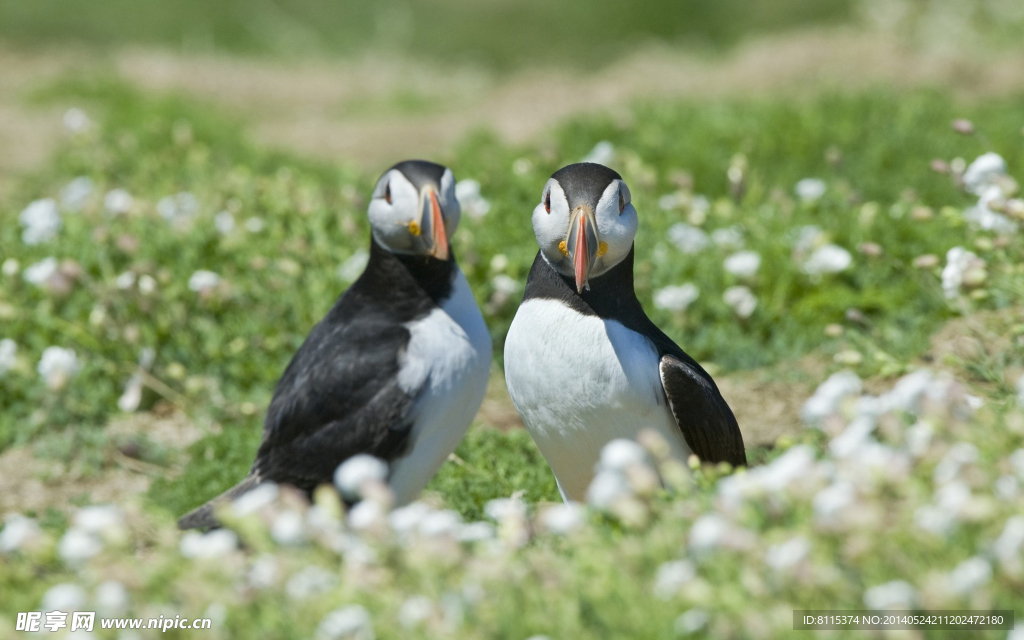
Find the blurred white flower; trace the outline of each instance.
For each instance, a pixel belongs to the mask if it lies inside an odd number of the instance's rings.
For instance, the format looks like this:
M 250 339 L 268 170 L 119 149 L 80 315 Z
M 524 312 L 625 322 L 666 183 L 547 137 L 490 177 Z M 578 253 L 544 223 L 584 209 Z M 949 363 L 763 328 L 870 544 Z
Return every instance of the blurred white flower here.
M 607 509 L 620 498 L 628 497 L 632 495 L 630 487 L 621 473 L 607 470 L 601 470 L 595 476 L 588 488 L 586 494 L 586 502 L 593 507 L 600 509 Z
M 100 553 L 103 548 L 102 542 L 94 535 L 76 527 L 71 527 L 63 535 L 58 545 L 58 552 L 62 559 L 70 565 L 77 565 Z
M 1016 477 L 1008 474 L 1004 474 L 997 479 L 993 485 L 995 495 L 1002 500 L 1008 502 L 1012 502 L 1017 496 L 1019 492 L 1019 483 Z
M 253 216 L 247 219 L 244 224 L 246 231 L 253 234 L 261 232 L 265 227 L 265 223 L 262 218 Z
M 958 442 L 949 448 L 943 457 L 936 466 L 933 473 L 934 482 L 938 485 L 945 484 L 955 479 L 964 465 L 976 463 L 979 458 L 979 452 L 975 445 L 967 442 Z
M 546 530 L 557 535 L 567 535 L 584 524 L 586 512 L 584 507 L 578 503 L 571 502 L 557 504 L 547 508 L 540 514 L 539 522 Z
M 896 580 L 866 589 L 864 596 L 864 603 L 871 609 L 891 609 L 895 608 L 908 609 L 912 608 L 917 601 L 917 593 L 913 586 L 903 580 Z
M 952 592 L 961 595 L 966 595 L 976 590 L 989 582 L 992 576 L 992 569 L 988 560 L 978 556 L 974 556 L 960 563 L 948 576 L 948 584 Z
M 81 609 L 85 605 L 87 596 L 85 590 L 78 585 L 71 583 L 60 583 L 47 590 L 43 596 L 40 608 L 43 612 L 56 611 L 61 611 L 68 612 Z
M 68 132 L 75 134 L 82 133 L 91 127 L 91 121 L 87 114 L 81 108 L 73 107 L 67 110 L 64 114 L 62 120 L 63 125 Z
M 870 437 L 875 427 L 874 419 L 866 416 L 856 416 L 845 428 L 842 432 L 830 442 L 829 450 L 837 458 L 847 458 L 859 454 L 865 446 L 873 442 Z
M 914 517 L 915 524 L 920 528 L 937 536 L 945 536 L 952 528 L 955 523 L 955 516 L 947 510 L 933 505 L 923 505 L 915 510 Z
M 962 177 L 965 188 L 970 192 L 976 195 L 980 195 L 982 191 L 1007 173 L 1007 166 L 1005 160 L 999 155 L 993 152 L 989 152 L 978 157 L 968 166 Z
M 710 238 L 706 232 L 699 228 L 682 222 L 679 222 L 672 225 L 668 231 L 668 238 L 682 253 L 690 255 L 699 253 L 708 247 L 711 243 Z
M 271 587 L 276 583 L 279 571 L 277 558 L 271 554 L 265 554 L 254 561 L 248 573 L 248 579 L 250 584 L 254 587 L 260 589 Z
M 362 500 L 355 505 L 348 513 L 348 517 L 347 521 L 350 528 L 357 531 L 375 528 L 385 521 L 386 515 L 385 509 L 375 500 Z
M 16 363 L 17 345 L 13 339 L 5 338 L 0 341 L 0 376 L 4 375 L 14 367 Z
M 802 266 L 802 270 L 809 275 L 817 275 L 842 272 L 852 265 L 852 257 L 849 251 L 835 244 L 827 244 L 815 250 Z
M 51 197 L 31 202 L 20 214 L 19 220 L 24 229 L 22 235 L 22 241 L 27 245 L 36 245 L 48 242 L 55 238 L 62 225 L 62 221 L 55 202 Z
M 633 465 L 648 463 L 647 454 L 642 446 L 633 440 L 622 438 L 617 438 L 606 443 L 602 448 L 598 465 L 601 470 L 624 472 L 628 468 Z
M 470 179 L 466 179 L 457 182 L 455 186 L 456 199 L 459 201 L 460 209 L 466 213 L 470 218 L 479 219 L 483 217 L 489 212 L 491 205 L 489 201 L 481 195 L 481 186 L 478 181 Z
M 858 395 L 862 388 L 862 381 L 856 374 L 851 371 L 844 370 L 833 374 L 823 383 L 816 390 L 812 397 L 805 402 L 801 412 L 802 420 L 811 425 L 815 425 L 828 416 L 837 412 L 843 399 L 849 397 Z
M 50 279 L 57 274 L 59 265 L 57 259 L 53 257 L 48 257 L 26 268 L 23 273 L 23 279 L 27 282 L 36 286 L 41 287 L 45 286 Z
M 115 280 L 115 285 L 118 289 L 125 290 L 130 289 L 135 284 L 136 276 L 133 271 L 126 271 L 119 275 Z
M 685 197 L 680 192 L 673 192 L 660 196 L 658 200 L 659 208 L 665 211 L 671 211 L 679 208 L 685 200 Z
M 757 272 L 761 263 L 761 257 L 757 252 L 751 251 L 742 251 L 733 254 L 727 257 L 723 264 L 725 271 L 740 278 L 752 278 Z
M 115 580 L 106 580 L 98 585 L 95 592 L 95 603 L 99 612 L 108 616 L 117 616 L 123 613 L 128 609 L 129 603 L 129 595 L 126 588 L 119 582 Z
M 235 533 L 228 529 L 216 529 L 206 533 L 201 533 L 197 531 L 188 531 L 183 534 L 179 546 L 179 551 L 183 557 L 193 559 L 207 559 L 218 558 L 236 549 L 238 545 L 238 539 Z
M 801 260 L 807 255 L 817 248 L 827 244 L 828 236 L 821 228 L 816 225 L 807 225 L 800 227 L 797 231 L 797 236 L 794 245 L 794 254 Z
M 120 508 L 115 505 L 94 505 L 81 508 L 74 516 L 73 521 L 74 526 L 88 533 L 95 534 L 101 534 L 114 530 L 118 530 L 124 527 L 124 516 Z
M 996 557 L 1006 564 L 1018 558 L 1024 549 L 1024 515 L 1016 515 L 1009 518 L 1006 523 L 1002 532 L 993 545 L 993 551 Z
M 499 522 L 510 519 L 522 520 L 526 518 L 527 513 L 526 504 L 519 498 L 514 496 L 509 498 L 503 498 L 493 499 L 487 502 L 484 507 L 484 511 L 487 516 Z
M 85 205 L 88 199 L 92 194 L 95 188 L 93 181 L 87 177 L 83 176 L 74 179 L 67 184 L 61 191 L 60 197 L 61 201 L 61 206 L 64 210 L 74 212 L 80 211 Z
M 1008 460 L 1012 469 L 1013 469 L 1015 474 L 1022 480 L 1024 480 L 1024 448 L 1015 450 L 1009 457 Z
M 735 250 L 742 249 L 744 244 L 744 239 L 742 230 L 737 226 L 715 229 L 711 234 L 711 238 L 715 245 L 726 250 Z
M 366 609 L 359 605 L 350 605 L 327 614 L 317 629 L 316 636 L 317 640 L 374 640 L 374 634 L 370 614 Z
M 8 553 L 20 549 L 25 543 L 37 538 L 41 533 L 40 529 L 35 520 L 16 513 L 5 516 L 3 529 L 0 533 L 0 553 Z
M 611 164 L 615 159 L 615 147 L 610 141 L 599 141 L 593 148 L 581 161 L 605 165 Z
M 680 589 L 696 576 L 696 566 L 688 559 L 665 562 L 657 570 L 654 583 L 654 593 L 659 599 L 667 600 L 678 594 Z
M 391 527 L 397 534 L 402 535 L 410 533 L 418 528 L 423 519 L 432 511 L 431 507 L 425 503 L 420 501 L 415 501 L 403 506 L 395 509 L 388 515 L 389 523 Z
M 405 600 L 399 610 L 398 617 L 399 624 L 406 629 L 413 629 L 429 618 L 432 614 L 434 610 L 434 604 L 428 597 L 420 595 L 410 597 Z
M 840 480 L 821 490 L 815 496 L 812 503 L 816 516 L 820 522 L 829 523 L 838 515 L 842 514 L 855 500 L 855 490 L 851 482 Z
M 770 546 L 765 553 L 765 563 L 770 567 L 778 571 L 783 571 L 792 568 L 803 560 L 811 550 L 810 542 L 804 536 L 796 536 L 785 542 Z
M 292 576 L 286 584 L 286 592 L 293 600 L 303 600 L 315 595 L 326 592 L 337 584 L 337 575 L 317 566 L 308 566 Z
M 104 197 L 104 206 L 107 212 L 114 215 L 127 213 L 132 209 L 134 202 L 134 198 L 124 189 L 119 188 L 108 191 Z
M 457 535 L 457 539 L 461 542 L 479 542 L 495 538 L 495 530 L 493 525 L 487 522 L 478 522 L 464 523 L 460 528 Z
M 149 295 L 155 292 L 157 284 L 156 279 L 146 273 L 138 279 L 138 287 L 140 292 L 145 295 Z
M 337 469 L 334 475 L 334 482 L 341 493 L 347 500 L 353 501 L 361 498 L 364 485 L 369 482 L 384 482 L 388 474 L 388 465 L 383 460 L 368 454 L 356 454 L 343 462 Z
M 677 618 L 674 624 L 674 629 L 677 634 L 682 635 L 690 635 L 695 633 L 706 626 L 708 619 L 706 612 L 701 609 L 694 608 L 686 611 Z
M 193 273 L 189 280 L 188 285 L 189 289 L 195 292 L 202 292 L 214 289 L 220 282 L 220 276 L 213 272 L 206 270 L 200 270 Z
M 219 233 L 223 235 L 229 235 L 234 229 L 236 225 L 234 216 L 230 211 L 224 210 L 215 215 L 214 220 L 214 226 Z
M 4 276 L 13 277 L 17 275 L 20 269 L 20 264 L 18 260 L 14 258 L 8 258 L 4 260 L 0 269 Z
M 82 368 L 73 349 L 67 349 L 55 346 L 45 348 L 37 367 L 37 371 L 51 390 L 59 390 L 64 388 L 69 380 Z
M 1018 224 L 1002 213 L 994 210 L 994 205 L 998 206 L 1005 205 L 1003 191 L 999 186 L 994 185 L 984 188 L 976 205 L 966 210 L 963 217 L 973 228 L 993 232 L 1000 235 L 1007 235 L 1015 233 L 1018 229 Z
M 654 292 L 654 304 L 656 308 L 671 311 L 684 311 L 699 297 L 699 291 L 695 284 L 689 283 L 676 286 L 668 286 L 660 289 Z
M 244 493 L 240 496 L 234 499 L 232 503 L 232 508 L 235 514 L 239 516 L 246 516 L 257 512 L 276 501 L 279 495 L 279 488 L 277 484 L 273 482 L 263 482 L 256 487 Z
M 827 185 L 823 180 L 815 178 L 806 178 L 797 182 L 794 188 L 794 192 L 801 201 L 808 202 L 813 202 L 819 200 L 825 193 L 827 189 Z
M 166 220 L 170 222 L 189 217 L 194 214 L 199 210 L 199 203 L 196 197 L 192 194 L 188 192 L 180 192 L 174 195 L 164 197 L 159 200 L 156 206 L 157 212 Z
M 497 274 L 492 278 L 491 282 L 496 294 L 502 295 L 507 297 L 513 294 L 519 290 L 519 283 L 513 278 L 505 274 Z
M 305 522 L 302 514 L 293 509 L 285 509 L 276 515 L 270 529 L 270 533 L 273 540 L 279 544 L 285 546 L 292 546 L 300 544 L 306 540 Z
M 362 274 L 365 269 L 369 259 L 369 253 L 364 249 L 358 249 L 346 260 L 342 263 L 338 270 L 338 274 L 344 281 L 353 282 Z
M 419 534 L 427 538 L 433 538 L 448 537 L 457 538 L 461 532 L 462 528 L 462 520 L 460 515 L 454 510 L 447 509 L 443 510 L 432 510 L 423 517 L 418 526 Z
M 758 301 L 752 292 L 748 287 L 740 285 L 727 288 L 723 293 L 723 300 L 728 306 L 732 307 L 737 316 L 744 319 L 750 317 L 757 307 Z
M 731 525 L 723 518 L 717 514 L 711 513 L 700 516 L 692 526 L 689 536 L 689 546 L 696 551 L 709 549 L 719 546 L 729 532 Z

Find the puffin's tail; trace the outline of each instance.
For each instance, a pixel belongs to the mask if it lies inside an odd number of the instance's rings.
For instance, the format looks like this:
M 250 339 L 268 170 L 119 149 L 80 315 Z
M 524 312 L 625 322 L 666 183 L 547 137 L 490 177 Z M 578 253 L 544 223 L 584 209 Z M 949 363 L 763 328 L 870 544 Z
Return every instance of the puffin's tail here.
M 178 528 L 182 530 L 195 529 L 203 529 L 207 530 L 222 527 L 221 523 L 217 520 L 214 513 L 216 508 L 222 504 L 233 500 L 254 489 L 262 483 L 262 479 L 257 475 L 253 474 L 248 476 L 239 483 L 231 488 L 181 517 L 178 521 Z

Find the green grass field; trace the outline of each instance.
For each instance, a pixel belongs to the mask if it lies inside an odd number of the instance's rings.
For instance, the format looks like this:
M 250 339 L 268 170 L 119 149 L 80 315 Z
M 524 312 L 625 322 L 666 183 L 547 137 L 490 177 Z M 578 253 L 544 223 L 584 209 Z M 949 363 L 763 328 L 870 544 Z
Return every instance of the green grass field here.
M 167 450 L 139 434 L 132 453 L 157 479 L 122 523 L 97 533 L 108 549 L 77 566 L 57 544 L 70 524 L 60 509 L 29 513 L 43 522 L 43 541 L 0 556 L 0 591 L 17 595 L 0 607 L 1 628 L 58 582 L 82 583 L 90 593 L 104 579 L 117 577 L 131 593 L 129 611 L 216 617 L 228 637 L 357 637 L 324 629 L 326 613 L 347 604 L 371 612 L 377 637 L 566 638 L 777 637 L 791 630 L 791 608 L 860 608 L 872 587 L 903 579 L 916 607 L 1019 609 L 1022 574 L 1010 516 L 1022 511 L 1024 424 L 1012 375 L 1024 366 L 1024 252 L 1018 235 L 976 228 L 965 213 L 978 199 L 930 164 L 940 158 L 956 173 L 984 152 L 998 152 L 1010 169 L 1000 187 L 1011 201 L 1024 164 L 1024 96 L 960 103 L 943 92 L 882 90 L 736 101 L 639 103 L 623 115 L 578 117 L 559 126 L 541 143 L 511 146 L 484 132 L 466 138 L 444 161 L 460 179 L 475 179 L 491 207 L 484 217 L 465 216 L 452 245 L 493 330 L 498 367 L 504 338 L 536 248 L 528 219 L 548 174 L 608 141 L 640 214 L 636 270 L 638 295 L 655 322 L 717 375 L 762 367 L 782 373 L 807 354 L 829 363 L 822 375 L 849 368 L 880 392 L 920 365 L 934 333 L 954 318 L 967 318 L 979 347 L 931 363 L 956 375 L 984 405 L 973 415 L 955 387 L 939 402 L 895 410 L 879 422 L 871 455 L 892 465 L 838 456 L 828 442 L 856 416 L 847 405 L 833 423 L 788 436 L 770 451 L 751 452 L 785 481 L 751 470 L 726 481 L 727 469 L 659 469 L 667 486 L 584 516 L 586 524 L 567 539 L 513 513 L 497 519 L 497 541 L 457 543 L 445 536 L 395 539 L 371 519 L 366 535 L 340 536 L 326 495 L 319 506 L 324 528 L 307 527 L 303 544 L 272 532 L 280 513 L 306 509 L 286 501 L 236 523 L 246 551 L 224 551 L 224 568 L 181 558 L 172 518 L 223 490 L 245 475 L 259 441 L 261 420 L 274 383 L 303 338 L 352 278 L 351 259 L 367 246 L 366 197 L 382 167 L 337 166 L 255 146 L 240 122 L 184 97 L 153 97 L 103 76 L 61 81 L 30 96 L 35 105 L 78 104 L 93 124 L 64 143 L 49 165 L 17 183 L 0 206 L 0 336 L 18 344 L 13 363 L 1 376 L 0 449 L 28 448 L 89 478 L 119 465 L 126 443 L 103 428 L 124 415 L 118 404 L 144 350 L 154 350 L 138 410 L 176 408 L 207 433 L 185 451 Z M 557 499 L 553 478 L 526 433 L 476 426 L 429 488 L 434 500 L 468 520 L 484 519 L 487 501 L 521 491 L 532 518 L 537 503 Z M 54 198 L 62 224 L 51 240 L 26 245 L 21 215 L 31 201 Z M 965 246 L 984 261 L 949 298 L 941 285 L 948 250 Z M 44 381 L 36 365 L 51 345 L 73 349 L 79 366 L 66 380 Z M 820 494 L 838 477 L 856 480 L 848 516 L 821 517 Z M 666 308 L 665 288 L 688 284 L 700 292 L 685 310 Z M 723 264 L 741 250 L 760 256 L 756 274 L 729 273 Z M 834 273 L 811 262 L 818 250 L 835 245 L 849 257 Z M 757 303 L 749 314 L 726 301 L 726 291 L 742 285 Z M 946 529 L 927 523 L 932 502 L 955 515 Z M 261 560 L 275 565 L 274 577 L 259 583 L 249 570 Z M 949 124 L 958 117 L 972 120 L 978 132 L 959 135 Z M 1015 225 L 1023 214 L 1013 202 L 996 207 Z M 342 567 L 342 579 L 318 577 L 312 568 Z M 44 279 L 31 270 L 49 257 L 58 262 Z M 139 569 L 124 551 L 148 555 L 147 568 Z M 217 273 L 218 282 L 199 287 L 199 271 Z M 259 48 L 240 34 L 231 47 Z M 978 586 L 962 593 L 955 583 L 970 578 Z M 512 54 L 494 44 L 498 64 Z M 923 445 L 908 434 L 929 432 Z

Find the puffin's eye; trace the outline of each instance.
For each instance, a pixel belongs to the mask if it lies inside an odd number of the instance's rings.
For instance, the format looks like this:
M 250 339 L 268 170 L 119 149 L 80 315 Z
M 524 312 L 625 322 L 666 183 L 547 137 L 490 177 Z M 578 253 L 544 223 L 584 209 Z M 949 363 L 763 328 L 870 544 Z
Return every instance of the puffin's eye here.
M 546 212 L 549 213 L 551 212 L 550 195 L 550 191 L 549 191 L 545 193 L 544 204 Z
M 392 199 L 390 187 L 390 182 L 386 186 L 384 194 L 384 199 L 388 204 L 392 204 Z
M 618 194 L 619 202 L 619 213 L 622 213 L 626 204 L 623 192 L 620 189 Z

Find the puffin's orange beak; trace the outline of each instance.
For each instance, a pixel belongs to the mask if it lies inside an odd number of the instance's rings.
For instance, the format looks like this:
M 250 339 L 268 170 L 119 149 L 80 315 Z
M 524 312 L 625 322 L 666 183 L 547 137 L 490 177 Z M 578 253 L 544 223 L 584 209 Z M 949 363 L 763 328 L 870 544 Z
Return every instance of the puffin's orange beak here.
M 596 260 L 599 247 L 599 240 L 593 211 L 585 205 L 581 205 L 574 210 L 570 219 L 569 229 L 566 241 L 566 249 L 574 265 L 575 281 L 578 293 L 582 293 L 585 287 L 589 289 L 588 278 Z
M 435 190 L 431 187 L 426 187 L 423 196 L 422 228 L 429 229 L 430 247 L 430 255 L 440 260 L 448 260 L 450 252 L 448 240 L 441 209 Z

